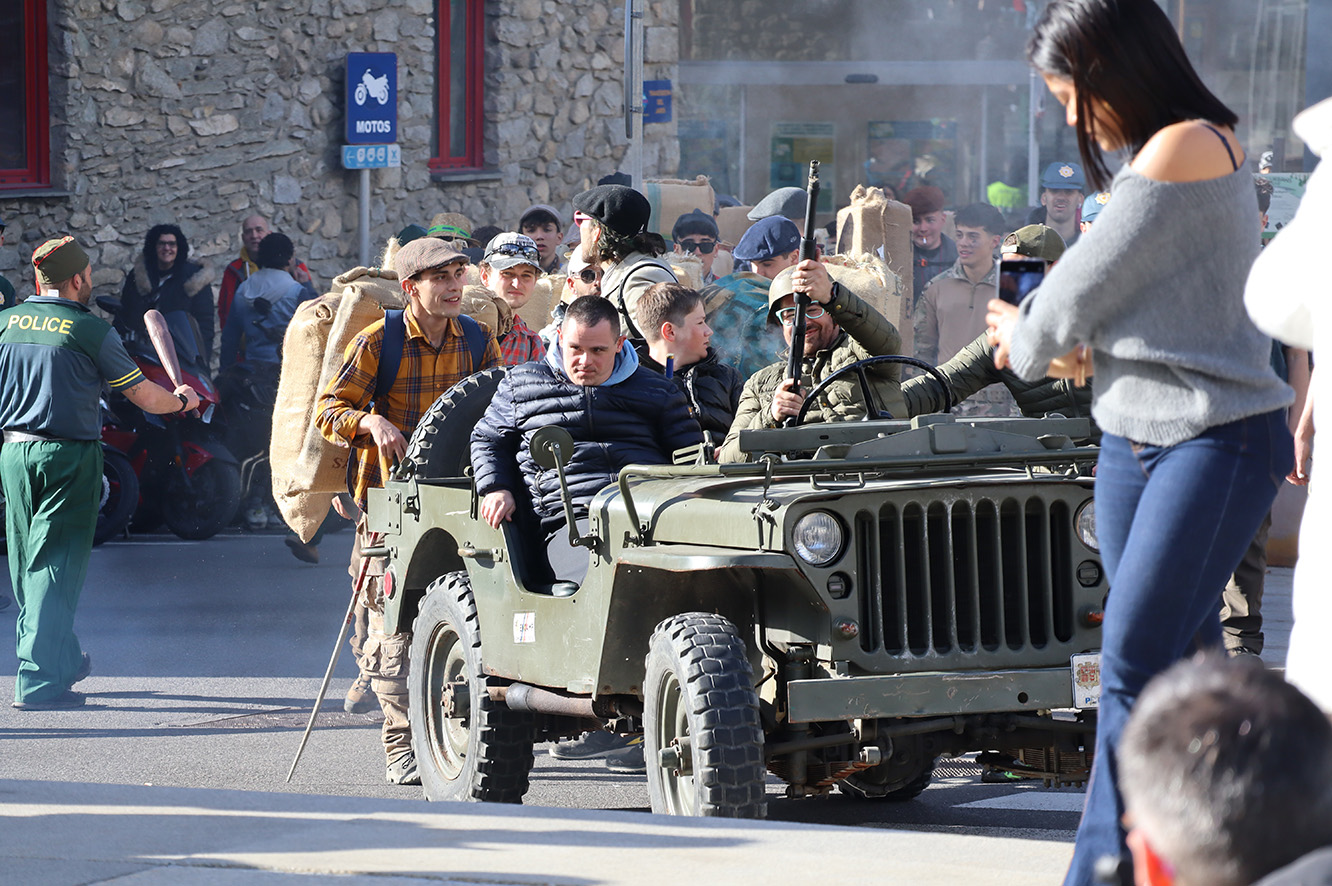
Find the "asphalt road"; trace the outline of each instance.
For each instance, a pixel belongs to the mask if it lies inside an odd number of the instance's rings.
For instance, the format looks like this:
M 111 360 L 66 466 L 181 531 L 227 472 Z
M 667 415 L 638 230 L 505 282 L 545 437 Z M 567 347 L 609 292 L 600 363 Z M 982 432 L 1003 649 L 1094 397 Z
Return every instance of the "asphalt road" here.
M 340 699 L 355 674 L 349 651 L 343 655 L 324 712 L 291 784 L 284 783 L 351 591 L 345 565 L 352 534 L 344 532 L 327 537 L 318 567 L 297 562 L 276 533 L 222 535 L 205 542 L 184 542 L 165 535 L 113 541 L 95 550 L 76 624 L 83 646 L 93 657 L 93 675 L 79 687 L 90 695 L 87 708 L 66 712 L 22 712 L 0 705 L 0 778 L 162 785 L 391 798 L 418 798 L 420 789 L 390 786 L 384 781 L 377 715 L 343 714 Z M 780 781 L 769 780 L 771 819 L 965 833 L 1071 842 L 1083 798 L 1078 789 L 1049 790 L 1036 784 L 982 785 L 973 760 L 942 760 L 935 781 L 918 799 L 907 803 L 873 803 L 842 797 L 786 801 Z M 527 805 L 645 811 L 648 804 L 645 778 L 610 774 L 600 762 L 570 763 L 553 759 L 539 746 Z M 0 657 L 0 691 L 12 695 L 13 655 L 7 649 Z M 0 629 L 12 638 L 16 607 L 0 611 Z M 1267 605 L 1288 605 L 1287 577 Z M 0 586 L 8 594 L 8 572 Z

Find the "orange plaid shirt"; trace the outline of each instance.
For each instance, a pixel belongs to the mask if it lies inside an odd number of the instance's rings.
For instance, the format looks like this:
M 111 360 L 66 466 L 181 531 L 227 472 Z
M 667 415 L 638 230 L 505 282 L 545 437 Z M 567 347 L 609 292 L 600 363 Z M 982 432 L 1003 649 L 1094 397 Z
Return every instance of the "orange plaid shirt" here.
M 319 399 L 315 423 L 324 437 L 333 442 L 351 446 L 355 455 L 355 472 L 352 491 L 359 506 L 365 509 L 367 489 L 382 486 L 390 468 L 368 434 L 358 433 L 360 419 L 371 413 L 384 416 L 409 439 L 423 415 L 441 394 L 474 372 L 504 365 L 494 335 L 485 324 L 486 344 L 481 366 L 474 366 L 459 320 L 451 319 L 440 348 L 433 347 L 408 310 L 405 314 L 406 338 L 396 380 L 381 403 L 372 404 L 384 334 L 384 320 L 376 321 L 357 335 L 345 350 L 343 366 Z

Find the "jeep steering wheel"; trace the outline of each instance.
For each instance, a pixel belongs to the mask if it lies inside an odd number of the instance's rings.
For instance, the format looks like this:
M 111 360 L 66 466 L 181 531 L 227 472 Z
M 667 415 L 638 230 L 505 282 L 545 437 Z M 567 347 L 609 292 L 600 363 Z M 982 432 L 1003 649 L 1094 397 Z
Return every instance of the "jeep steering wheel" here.
M 850 373 L 856 374 L 861 395 L 866 404 L 867 412 L 864 421 L 897 418 L 888 412 L 874 409 L 875 401 L 870 383 L 865 371 L 867 367 L 885 363 L 893 363 L 915 366 L 931 374 L 942 386 L 945 397 L 945 414 L 956 404 L 955 395 L 946 377 L 933 365 L 915 358 L 897 355 L 884 355 L 870 357 L 841 368 L 826 377 L 811 390 L 805 398 L 792 426 L 802 425 L 811 405 L 833 382 Z

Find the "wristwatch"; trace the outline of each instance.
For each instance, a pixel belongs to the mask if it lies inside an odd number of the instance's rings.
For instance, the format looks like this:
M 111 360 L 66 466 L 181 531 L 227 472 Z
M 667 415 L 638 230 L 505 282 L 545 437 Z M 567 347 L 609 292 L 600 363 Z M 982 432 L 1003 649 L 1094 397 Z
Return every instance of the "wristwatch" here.
M 188 406 L 188 399 L 186 395 L 182 393 L 176 392 L 175 394 L 179 399 L 181 403 L 181 408 L 177 412 L 185 411 Z

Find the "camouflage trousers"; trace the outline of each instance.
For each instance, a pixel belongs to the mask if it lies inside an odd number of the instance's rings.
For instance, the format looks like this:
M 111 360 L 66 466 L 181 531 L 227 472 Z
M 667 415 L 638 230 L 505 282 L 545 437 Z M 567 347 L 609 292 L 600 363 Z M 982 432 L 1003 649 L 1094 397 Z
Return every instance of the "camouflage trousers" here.
M 387 761 L 391 762 L 412 747 L 408 712 L 408 651 L 411 639 L 411 632 L 385 633 L 382 611 L 382 561 L 372 561 L 361 593 L 358 597 L 354 612 L 353 631 L 350 642 L 361 676 L 369 681 L 379 701 L 384 718 L 382 738 Z M 359 550 L 370 542 L 363 518 L 358 525 L 349 570 L 354 582 L 360 571 L 362 558 Z

